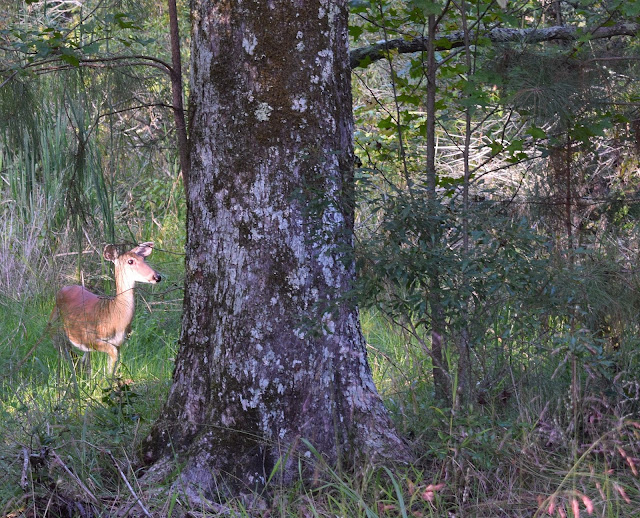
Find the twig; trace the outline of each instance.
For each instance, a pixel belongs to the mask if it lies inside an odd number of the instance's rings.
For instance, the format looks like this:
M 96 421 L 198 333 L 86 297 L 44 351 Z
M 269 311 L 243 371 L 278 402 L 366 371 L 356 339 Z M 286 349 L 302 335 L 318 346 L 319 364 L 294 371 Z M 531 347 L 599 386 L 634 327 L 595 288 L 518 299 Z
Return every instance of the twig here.
M 24 492 L 27 488 L 28 467 L 29 465 L 29 453 L 26 447 L 22 447 L 23 459 L 23 465 L 20 486 Z
M 17 75 L 18 71 L 16 70 L 4 81 L 0 84 L 0 88 L 2 88 L 9 82 Z
M 67 472 L 67 474 L 73 478 L 81 489 L 85 492 L 90 499 L 95 505 L 99 505 L 99 501 L 91 492 L 87 487 L 66 465 L 53 449 L 49 450 L 55 461 L 59 463 L 63 469 Z
M 54 257 L 63 257 L 75 255 L 86 254 L 91 254 L 96 253 L 92 250 L 84 250 L 86 251 L 79 252 L 75 252 L 59 253 L 54 255 Z
M 109 450 L 105 450 L 107 454 L 110 458 L 117 470 L 127 487 L 132 495 L 136 500 L 138 504 L 141 508 L 143 512 L 148 518 L 152 518 L 150 514 L 143 504 L 141 500 L 137 495 L 124 474 L 121 470 L 114 456 Z

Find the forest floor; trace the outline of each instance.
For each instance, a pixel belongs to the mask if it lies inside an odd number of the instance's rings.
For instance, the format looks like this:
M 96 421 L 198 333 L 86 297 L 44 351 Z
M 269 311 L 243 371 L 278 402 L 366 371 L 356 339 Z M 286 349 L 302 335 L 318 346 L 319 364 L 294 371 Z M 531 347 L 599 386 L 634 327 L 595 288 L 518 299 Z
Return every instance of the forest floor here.
M 113 386 L 105 379 L 106 355 L 93 354 L 89 373 L 64 346 L 60 355 L 60 340 L 46 333 L 49 300 L 20 306 L 4 304 L 0 356 L 4 371 L 0 380 L 0 518 L 35 517 L 176 516 L 425 517 L 640 516 L 640 485 L 637 471 L 640 460 L 640 421 L 635 413 L 639 386 L 628 383 L 626 396 L 607 392 L 606 387 L 595 386 L 581 394 L 581 406 L 576 408 L 566 387 L 553 378 L 546 384 L 511 373 L 501 385 L 484 388 L 477 404 L 465 412 L 435 406 L 429 377 L 430 361 L 377 315 L 365 312 L 362 319 L 370 350 L 370 360 L 378 387 L 399 429 L 420 459 L 413 466 L 362 467 L 357 471 L 339 471 L 323 465 L 315 481 L 282 488 L 274 481 L 260 495 L 193 508 L 178 486 L 148 488 L 141 484 L 136 465 L 136 446 L 158 414 L 169 388 L 179 329 L 179 305 L 173 301 L 171 310 L 139 310 L 132 335 L 123 350 L 119 382 Z M 12 370 L 39 340 L 35 351 L 16 373 Z

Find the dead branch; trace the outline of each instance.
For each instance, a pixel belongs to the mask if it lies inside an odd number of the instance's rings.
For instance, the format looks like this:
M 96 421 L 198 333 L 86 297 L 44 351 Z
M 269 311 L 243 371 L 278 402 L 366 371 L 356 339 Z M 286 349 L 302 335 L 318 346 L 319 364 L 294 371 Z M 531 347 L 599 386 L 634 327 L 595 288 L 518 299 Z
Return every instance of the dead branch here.
M 636 36 L 640 29 L 640 24 L 631 22 L 623 22 L 610 26 L 597 28 L 590 30 L 573 26 L 559 26 L 544 28 L 518 29 L 502 28 L 495 28 L 486 32 L 474 31 L 469 31 L 469 40 L 477 45 L 482 41 L 488 41 L 493 44 L 504 43 L 520 43 L 529 44 L 552 41 L 574 41 L 580 38 L 595 39 L 603 39 L 618 36 Z M 350 60 L 351 68 L 364 67 L 383 58 L 388 51 L 395 51 L 402 54 L 427 51 L 428 40 L 425 36 L 412 39 L 398 38 L 355 49 L 350 52 Z M 464 31 L 455 31 L 436 38 L 435 45 L 435 51 L 443 51 L 464 46 Z

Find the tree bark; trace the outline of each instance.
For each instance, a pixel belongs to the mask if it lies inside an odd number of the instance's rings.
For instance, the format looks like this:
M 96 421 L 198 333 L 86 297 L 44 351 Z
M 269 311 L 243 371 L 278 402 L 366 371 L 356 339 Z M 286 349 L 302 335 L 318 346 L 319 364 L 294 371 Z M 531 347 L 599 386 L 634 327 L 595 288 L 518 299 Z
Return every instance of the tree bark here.
M 177 455 L 182 465 L 180 479 L 197 494 L 237 493 L 262 487 L 279 461 L 279 481 L 287 484 L 298 477 L 298 458 L 313 460 L 314 454 L 302 439 L 308 440 L 327 463 L 355 462 L 374 457 L 408 459 L 408 449 L 397 435 L 373 383 L 356 307 L 347 296 L 354 280 L 353 243 L 353 127 L 347 35 L 347 0 L 271 1 L 195 0 L 192 5 L 191 102 L 193 112 L 187 202 L 186 280 L 181 342 L 169 397 L 162 413 L 142 447 L 144 462 L 162 474 Z

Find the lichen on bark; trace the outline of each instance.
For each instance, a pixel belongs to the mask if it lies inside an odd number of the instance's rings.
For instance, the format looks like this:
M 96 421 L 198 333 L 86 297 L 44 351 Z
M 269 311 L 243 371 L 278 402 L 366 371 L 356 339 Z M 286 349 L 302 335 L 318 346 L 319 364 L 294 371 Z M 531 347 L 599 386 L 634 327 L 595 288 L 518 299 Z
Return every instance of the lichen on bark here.
M 407 449 L 395 431 L 373 384 L 356 308 L 347 296 L 353 280 L 352 121 L 346 23 L 347 1 L 312 0 L 232 1 L 197 0 L 193 2 L 191 164 L 187 195 L 188 208 L 184 312 L 180 348 L 168 401 L 141 450 L 146 465 L 168 466 L 175 453 L 184 464 L 180 478 L 205 495 L 259 488 L 282 457 L 280 480 L 288 483 L 298 476 L 296 455 L 310 457 L 302 439 L 308 440 L 328 462 L 376 457 L 408 457 Z

